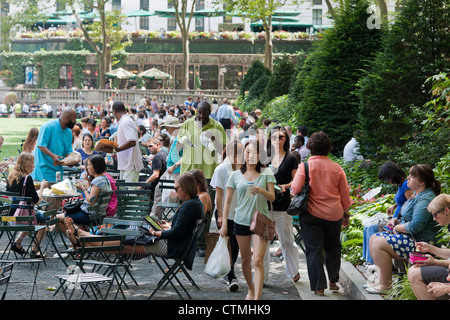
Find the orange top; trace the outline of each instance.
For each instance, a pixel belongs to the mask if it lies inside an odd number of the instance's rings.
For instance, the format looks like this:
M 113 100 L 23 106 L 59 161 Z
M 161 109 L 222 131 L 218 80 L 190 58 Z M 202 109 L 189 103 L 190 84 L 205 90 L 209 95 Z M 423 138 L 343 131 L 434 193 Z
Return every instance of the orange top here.
M 335 163 L 326 156 L 313 156 L 308 159 L 310 188 L 308 204 L 308 212 L 314 216 L 323 219 L 331 221 L 337 221 L 343 217 L 344 209 L 348 209 L 351 205 L 348 185 L 345 173 L 339 164 Z M 294 194 L 300 193 L 303 187 L 305 180 L 305 169 L 304 165 L 299 165 L 291 187 Z

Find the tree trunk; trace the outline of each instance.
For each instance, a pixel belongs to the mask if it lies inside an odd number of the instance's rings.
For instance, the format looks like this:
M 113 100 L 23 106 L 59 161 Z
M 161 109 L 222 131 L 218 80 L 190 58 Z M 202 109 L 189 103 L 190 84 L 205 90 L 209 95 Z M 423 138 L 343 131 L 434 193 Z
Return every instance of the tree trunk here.
M 376 4 L 378 8 L 380 13 L 380 17 L 381 21 L 380 22 L 382 26 L 385 26 L 387 24 L 388 20 L 388 8 L 385 0 L 376 0 Z
M 264 63 L 265 67 L 269 69 L 272 73 L 273 69 L 273 52 L 272 31 L 272 26 L 271 17 L 269 17 L 268 20 L 263 22 L 264 27 L 265 31 L 265 58 Z
M 189 42 L 188 31 L 182 33 L 182 40 L 183 60 L 183 72 L 182 85 L 182 89 L 188 90 L 189 88 L 189 67 L 190 61 Z

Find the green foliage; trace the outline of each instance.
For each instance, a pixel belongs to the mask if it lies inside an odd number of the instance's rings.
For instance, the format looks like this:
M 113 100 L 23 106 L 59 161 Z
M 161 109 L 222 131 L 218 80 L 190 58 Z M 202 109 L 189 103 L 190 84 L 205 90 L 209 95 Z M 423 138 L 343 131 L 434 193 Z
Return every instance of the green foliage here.
M 262 75 L 261 77 L 256 80 L 250 88 L 244 100 L 247 104 L 253 100 L 258 100 L 258 104 L 270 80 L 270 76 L 268 75 Z
M 358 122 L 359 102 L 358 98 L 354 93 L 356 83 L 363 75 L 363 70 L 368 63 L 373 58 L 379 47 L 381 31 L 376 29 L 369 29 L 366 24 L 368 18 L 367 9 L 369 5 L 368 1 L 360 0 L 350 0 L 339 10 L 335 20 L 334 28 L 323 32 L 323 39 L 316 44 L 306 61 L 302 71 L 297 75 L 297 82 L 294 86 L 294 90 L 299 91 L 291 93 L 301 102 L 297 121 L 307 126 L 310 132 L 321 130 L 326 132 L 332 140 L 335 155 L 341 153 L 345 145 L 352 136 L 353 131 L 357 128 Z
M 264 65 L 261 61 L 257 60 L 255 60 L 249 68 L 242 82 L 240 89 L 240 96 L 245 97 L 247 91 L 249 91 L 253 84 L 259 79 L 264 76 L 270 76 L 270 72 Z
M 265 104 L 277 97 L 284 95 L 289 93 L 289 85 L 286 85 L 291 83 L 292 78 L 295 73 L 295 66 L 288 57 L 283 57 L 276 60 L 274 64 L 273 72 L 269 80 L 261 97 L 261 102 Z
M 86 50 L 78 51 L 70 51 L 66 50 L 58 51 L 46 51 L 42 50 L 34 53 L 35 63 L 41 66 L 39 79 L 41 86 L 47 84 L 49 89 L 56 89 L 59 85 L 59 71 L 62 64 L 67 64 L 72 66 L 74 75 L 74 84 L 79 88 L 83 88 L 83 73 L 86 62 L 86 56 L 90 53 Z
M 380 159 L 390 159 L 405 167 L 409 167 L 417 163 L 424 163 L 434 167 L 444 155 L 448 153 L 450 149 L 449 141 L 450 131 L 450 81 L 446 73 L 430 77 L 426 82 L 427 86 L 431 86 L 430 93 L 432 99 L 420 107 L 413 105 L 403 108 L 392 106 L 388 114 L 380 123 L 384 126 L 394 126 L 394 119 L 398 118 L 404 131 L 404 136 L 397 137 L 403 145 L 401 148 L 391 141 L 381 144 L 377 156 Z
M 6 80 L 6 84 L 11 87 L 15 87 L 19 84 L 25 83 L 25 70 L 26 66 L 30 65 L 34 65 L 33 54 L 29 53 L 21 52 L 2 52 L 1 55 L 2 61 L 2 65 L 3 69 L 6 69 L 12 71 L 12 78 Z
M 411 106 L 423 106 L 430 98 L 430 85 L 424 81 L 431 75 L 449 70 L 448 58 L 450 54 L 450 34 L 448 30 L 448 21 L 450 21 L 450 7 L 447 0 L 426 1 L 412 0 L 404 2 L 404 7 L 392 26 L 384 35 L 382 43 L 382 49 L 368 69 L 363 78 L 359 81 L 356 93 L 360 101 L 359 122 L 363 132 L 362 151 L 375 154 L 382 143 L 388 145 L 393 149 L 402 147 L 405 142 L 404 137 L 411 133 L 413 122 L 403 122 L 404 117 L 415 119 L 414 110 Z
M 262 111 L 262 118 L 265 119 L 277 120 L 281 123 L 288 125 L 293 125 L 296 119 L 296 115 L 293 111 L 292 105 L 288 95 L 287 94 L 278 97 L 269 102 Z
M 394 275 L 394 280 L 386 298 L 386 299 L 391 300 L 417 300 L 417 298 L 412 290 L 408 277 L 407 272 L 404 274 Z

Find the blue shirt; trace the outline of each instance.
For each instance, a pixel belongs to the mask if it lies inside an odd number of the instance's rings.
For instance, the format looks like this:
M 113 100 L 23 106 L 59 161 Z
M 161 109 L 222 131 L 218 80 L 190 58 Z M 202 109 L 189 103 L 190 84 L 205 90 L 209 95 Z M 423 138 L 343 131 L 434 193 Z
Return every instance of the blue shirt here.
M 221 119 L 228 119 L 232 120 L 234 117 L 234 111 L 232 107 L 232 106 L 224 104 L 225 105 L 220 106 L 217 113 L 217 118 L 220 122 Z
M 413 236 L 416 241 L 421 241 L 430 240 L 435 241 L 440 226 L 433 219 L 431 214 L 427 209 L 428 205 L 436 196 L 432 189 L 426 189 L 418 194 L 416 194 L 403 204 L 401 212 L 401 223 L 404 223 L 404 226 L 407 232 Z
M 178 162 L 181 158 L 182 156 L 183 150 L 178 151 L 177 147 L 176 149 L 177 140 L 178 142 L 177 136 L 175 136 L 173 141 L 168 154 L 167 161 L 167 167 L 169 167 L 173 165 Z M 180 167 L 177 167 L 174 171 L 173 173 L 180 173 Z
M 73 151 L 72 148 L 72 133 L 71 129 L 67 128 L 63 130 L 58 119 L 57 119 L 46 122 L 40 129 L 34 154 L 35 158 L 35 168 L 31 175 L 33 179 L 41 181 L 44 179 L 51 182 L 56 182 L 56 172 L 61 172 L 61 179 L 63 175 L 63 165 L 54 166 L 53 161 L 50 157 L 44 154 L 38 147 L 46 147 L 54 154 L 64 157 Z
M 397 192 L 395 195 L 394 200 L 397 205 L 397 207 L 393 215 L 393 218 L 396 218 L 400 212 L 403 204 L 407 201 L 407 199 L 405 195 L 405 193 L 407 190 L 411 190 L 407 185 L 407 180 L 405 180 L 399 187 Z

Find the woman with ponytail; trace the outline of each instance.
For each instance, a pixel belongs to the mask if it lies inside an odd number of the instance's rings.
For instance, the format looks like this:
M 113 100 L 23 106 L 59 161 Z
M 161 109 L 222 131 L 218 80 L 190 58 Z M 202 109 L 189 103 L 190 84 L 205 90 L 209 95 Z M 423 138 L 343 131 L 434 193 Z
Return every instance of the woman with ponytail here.
M 392 259 L 400 260 L 409 258 L 409 253 L 415 250 L 415 242 L 426 242 L 431 244 L 436 243 L 437 237 L 440 227 L 431 214 L 427 209 L 429 203 L 441 192 L 441 183 L 435 179 L 433 171 L 431 167 L 425 164 L 418 164 L 411 167 L 409 171 L 408 182 L 408 187 L 414 191 L 414 195 L 403 204 L 401 211 L 397 217 L 388 222 L 388 226 L 392 227 L 392 232 L 380 232 L 373 235 L 369 241 L 369 249 L 375 265 L 377 266 L 379 274 L 379 284 L 365 288 L 370 293 L 386 293 L 390 287 L 392 279 Z

